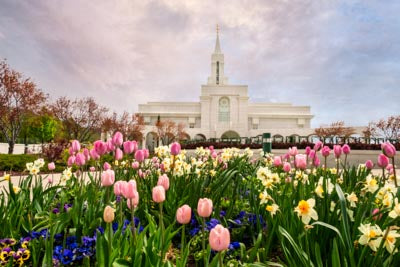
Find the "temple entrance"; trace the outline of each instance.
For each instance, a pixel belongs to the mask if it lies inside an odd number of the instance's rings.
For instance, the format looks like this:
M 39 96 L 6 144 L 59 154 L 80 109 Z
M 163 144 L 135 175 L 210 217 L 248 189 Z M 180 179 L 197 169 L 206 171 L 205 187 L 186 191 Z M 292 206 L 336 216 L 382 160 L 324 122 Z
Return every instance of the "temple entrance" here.
M 233 131 L 227 131 L 221 135 L 221 139 L 227 139 L 240 138 L 240 136 L 237 132 Z

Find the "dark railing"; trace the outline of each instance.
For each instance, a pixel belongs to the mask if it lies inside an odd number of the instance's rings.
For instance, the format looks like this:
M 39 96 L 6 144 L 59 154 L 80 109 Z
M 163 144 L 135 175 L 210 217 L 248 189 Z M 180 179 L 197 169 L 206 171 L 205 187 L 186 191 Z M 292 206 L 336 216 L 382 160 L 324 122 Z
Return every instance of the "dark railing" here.
M 301 136 L 297 135 L 287 136 L 276 135 L 272 137 L 272 148 L 277 149 L 285 149 L 292 146 L 296 146 L 299 148 L 304 148 L 307 146 L 312 146 L 317 140 L 321 140 L 324 144 L 332 146 L 335 144 L 349 144 L 351 148 L 363 150 L 378 150 L 381 148 L 381 144 L 388 141 L 394 144 L 398 150 L 400 147 L 400 140 L 398 139 L 373 138 L 357 137 L 332 137 L 320 138 L 314 135 L 306 136 Z M 236 147 L 243 148 L 248 147 L 256 149 L 262 147 L 262 134 L 254 137 L 219 138 L 212 138 L 205 140 L 188 140 L 182 141 L 183 148 L 190 149 L 202 146 L 205 147 L 212 145 L 216 148 L 231 147 Z

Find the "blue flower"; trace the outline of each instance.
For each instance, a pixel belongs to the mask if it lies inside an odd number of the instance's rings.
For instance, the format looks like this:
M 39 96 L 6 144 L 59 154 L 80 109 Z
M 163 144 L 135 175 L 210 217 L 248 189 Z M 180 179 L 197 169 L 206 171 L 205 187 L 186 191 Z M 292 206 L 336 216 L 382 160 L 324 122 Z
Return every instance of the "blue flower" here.
M 228 250 L 234 250 L 240 248 L 240 243 L 235 241 L 236 242 L 231 242 L 228 248 L 230 249 Z
M 63 254 L 61 259 L 61 263 L 65 265 L 71 264 L 74 259 L 74 255 L 72 251 L 68 249 L 64 249 Z
M 220 217 L 225 217 L 226 213 L 226 211 L 222 211 L 224 210 L 220 211 Z
M 208 231 L 212 231 L 210 230 L 212 229 L 217 225 L 221 222 L 220 221 L 214 218 L 213 218 L 208 222 L 206 224 L 207 226 L 206 227 Z
M 190 235 L 193 236 L 197 234 L 200 230 L 200 228 L 196 227 L 197 228 L 193 228 L 193 229 L 189 231 Z

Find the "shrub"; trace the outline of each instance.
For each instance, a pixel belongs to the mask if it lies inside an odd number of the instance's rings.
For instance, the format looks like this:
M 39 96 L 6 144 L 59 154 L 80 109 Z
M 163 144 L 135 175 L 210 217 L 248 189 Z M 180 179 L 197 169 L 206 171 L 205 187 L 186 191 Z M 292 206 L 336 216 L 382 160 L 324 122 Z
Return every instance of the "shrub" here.
M 26 163 L 31 162 L 32 162 L 38 158 L 38 156 L 37 155 L 27 154 L 16 155 L 4 154 L 0 154 L 0 171 L 8 171 L 13 170 L 11 171 L 21 172 L 26 169 Z

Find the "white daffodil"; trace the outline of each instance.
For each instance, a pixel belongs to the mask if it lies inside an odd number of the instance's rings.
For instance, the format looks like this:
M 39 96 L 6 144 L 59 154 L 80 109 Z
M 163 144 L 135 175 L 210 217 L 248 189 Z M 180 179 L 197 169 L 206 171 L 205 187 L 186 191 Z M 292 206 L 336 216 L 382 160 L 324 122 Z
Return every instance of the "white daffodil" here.
M 270 213 L 272 217 L 277 213 L 275 212 L 279 211 L 279 207 L 278 205 L 274 203 L 275 204 L 269 205 L 267 205 L 266 208 L 267 211 L 270 212 Z
M 353 192 L 347 196 L 347 200 L 349 201 L 350 205 L 350 207 L 356 207 L 356 202 L 358 202 L 358 198 L 356 194 Z
M 394 200 L 394 205 L 395 203 L 393 210 L 389 212 L 388 216 L 394 219 L 398 217 L 399 215 L 400 217 L 400 202 L 399 204 L 397 196 Z
M 358 228 L 359 230 L 362 234 L 360 237 L 358 241 L 361 245 L 368 245 L 373 251 L 377 251 L 377 249 L 379 246 L 382 240 L 382 232 L 378 225 L 375 225 L 371 226 L 371 224 L 361 224 Z
M 310 222 L 311 218 L 315 220 L 318 220 L 318 215 L 316 211 L 315 211 L 313 207 L 315 206 L 315 200 L 311 198 L 306 201 L 307 200 L 301 200 L 298 205 L 295 209 L 295 211 L 300 218 L 301 216 L 302 221 L 304 224 L 308 224 Z
M 363 189 L 369 192 L 374 193 L 379 187 L 378 183 L 376 179 L 370 175 L 366 177 L 366 181 Z
M 392 254 L 394 251 L 395 253 L 395 246 L 396 240 L 400 235 L 397 231 L 393 230 L 390 230 L 386 233 L 387 230 L 384 231 L 385 235 L 385 238 L 384 245 L 388 252 Z M 397 249 L 396 250 L 397 252 Z

